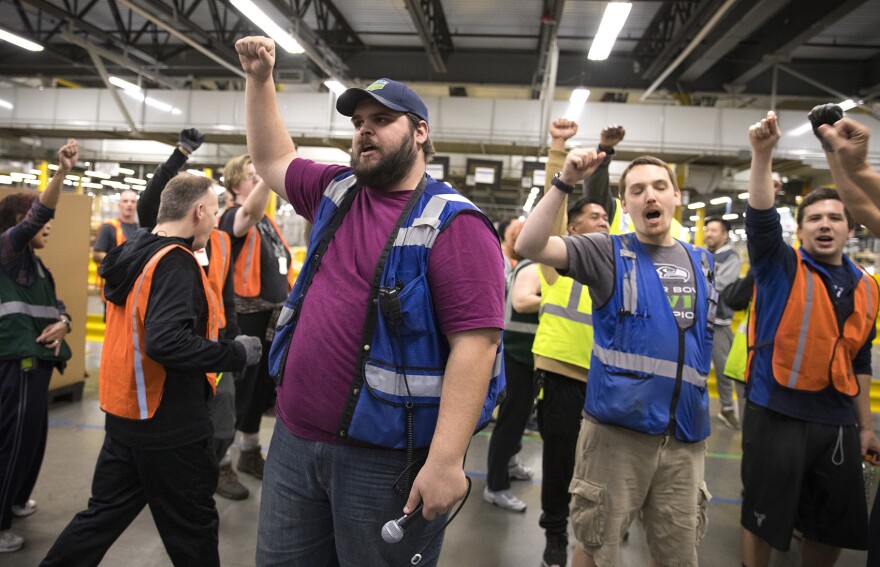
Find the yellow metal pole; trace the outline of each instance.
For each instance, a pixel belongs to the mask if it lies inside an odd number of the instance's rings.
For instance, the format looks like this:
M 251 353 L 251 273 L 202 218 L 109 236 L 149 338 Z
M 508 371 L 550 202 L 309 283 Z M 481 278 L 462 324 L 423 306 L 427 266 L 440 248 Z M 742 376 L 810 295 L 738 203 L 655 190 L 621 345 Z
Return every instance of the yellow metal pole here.
M 695 234 L 694 244 L 697 246 L 704 246 L 705 220 L 705 207 L 700 207 L 702 208 L 697 209 L 697 213 L 698 219 L 696 225 L 697 230 Z
M 40 192 L 45 190 L 48 184 L 49 176 L 48 161 L 41 161 L 39 167 L 40 173 L 38 178 L 39 182 L 38 188 Z
M 266 214 L 271 220 L 276 221 L 277 200 L 277 196 L 274 191 L 270 193 L 268 202 L 265 211 Z

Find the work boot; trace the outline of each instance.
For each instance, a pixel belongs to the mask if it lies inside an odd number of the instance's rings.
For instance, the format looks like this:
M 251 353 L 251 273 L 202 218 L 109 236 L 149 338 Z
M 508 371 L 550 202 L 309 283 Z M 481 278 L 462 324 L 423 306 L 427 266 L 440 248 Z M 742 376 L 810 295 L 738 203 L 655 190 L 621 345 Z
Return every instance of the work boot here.
M 22 548 L 24 541 L 23 537 L 9 530 L 0 532 L 0 553 L 5 553 L 17 551 Z
M 247 473 L 261 480 L 262 481 L 265 462 L 261 452 L 261 448 L 258 444 L 256 447 L 249 449 L 241 449 L 237 467 L 238 471 Z
M 239 481 L 236 473 L 232 468 L 231 463 L 220 466 L 219 471 L 218 485 L 215 492 L 219 495 L 232 500 L 242 500 L 248 498 L 249 494 L 249 490 Z

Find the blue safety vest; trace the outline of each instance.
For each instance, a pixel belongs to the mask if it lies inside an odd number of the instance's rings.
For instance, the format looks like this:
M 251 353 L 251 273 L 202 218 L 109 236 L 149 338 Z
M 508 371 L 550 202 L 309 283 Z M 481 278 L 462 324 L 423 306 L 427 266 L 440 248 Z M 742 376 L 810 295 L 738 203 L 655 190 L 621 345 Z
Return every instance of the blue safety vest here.
M 706 386 L 710 365 L 717 294 L 714 290 L 713 260 L 707 252 L 682 242 L 691 259 L 696 281 L 695 320 L 689 329 L 679 328 L 650 255 L 634 235 L 611 236 L 615 261 L 615 290 L 609 301 L 599 309 L 594 306 L 593 315 L 595 336 L 584 410 L 600 422 L 654 435 L 669 433 L 681 441 L 693 442 L 705 439 L 710 433 L 709 403 Z
M 439 328 L 427 279 L 429 256 L 436 238 L 460 212 L 477 214 L 492 228 L 491 222 L 468 200 L 450 187 L 426 175 L 405 207 L 380 257 L 371 287 L 369 307 L 347 406 L 336 433 L 338 437 L 390 448 L 407 448 L 409 436 L 410 447 L 422 448 L 430 445 L 438 416 L 440 396 L 449 350 L 448 342 Z M 305 263 L 280 315 L 269 358 L 269 371 L 279 382 L 304 297 L 334 234 L 351 205 L 359 188 L 353 173 L 347 172 L 335 178 L 326 188 L 316 214 Z M 478 423 L 478 430 L 487 424 L 505 383 L 500 345 L 494 362 L 492 378 Z

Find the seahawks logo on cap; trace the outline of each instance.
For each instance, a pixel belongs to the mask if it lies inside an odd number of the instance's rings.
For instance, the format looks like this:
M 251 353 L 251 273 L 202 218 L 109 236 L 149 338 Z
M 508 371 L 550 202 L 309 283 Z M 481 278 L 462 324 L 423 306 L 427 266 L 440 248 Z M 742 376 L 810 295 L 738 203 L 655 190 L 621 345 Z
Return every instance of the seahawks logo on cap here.
M 388 84 L 388 80 L 382 80 L 380 79 L 365 88 L 366 91 L 380 90 L 384 88 Z

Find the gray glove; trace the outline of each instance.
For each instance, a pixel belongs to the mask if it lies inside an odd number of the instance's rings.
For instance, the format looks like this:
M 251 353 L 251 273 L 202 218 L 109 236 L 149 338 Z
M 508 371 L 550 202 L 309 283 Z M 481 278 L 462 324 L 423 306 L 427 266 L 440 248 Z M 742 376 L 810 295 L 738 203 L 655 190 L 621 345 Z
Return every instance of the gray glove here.
M 237 335 L 234 340 L 244 346 L 246 354 L 246 365 L 251 366 L 259 363 L 262 353 L 262 344 L 260 338 L 244 335 Z
M 178 145 L 185 149 L 191 155 L 195 150 L 199 148 L 204 141 L 205 135 L 195 128 L 181 130 L 179 137 Z
M 831 146 L 821 135 L 818 129 L 820 125 L 827 124 L 832 125 L 844 117 L 844 113 L 839 105 L 832 103 L 822 105 L 818 105 L 813 108 L 808 115 L 815 136 L 820 140 L 822 147 L 825 151 L 834 151 Z

